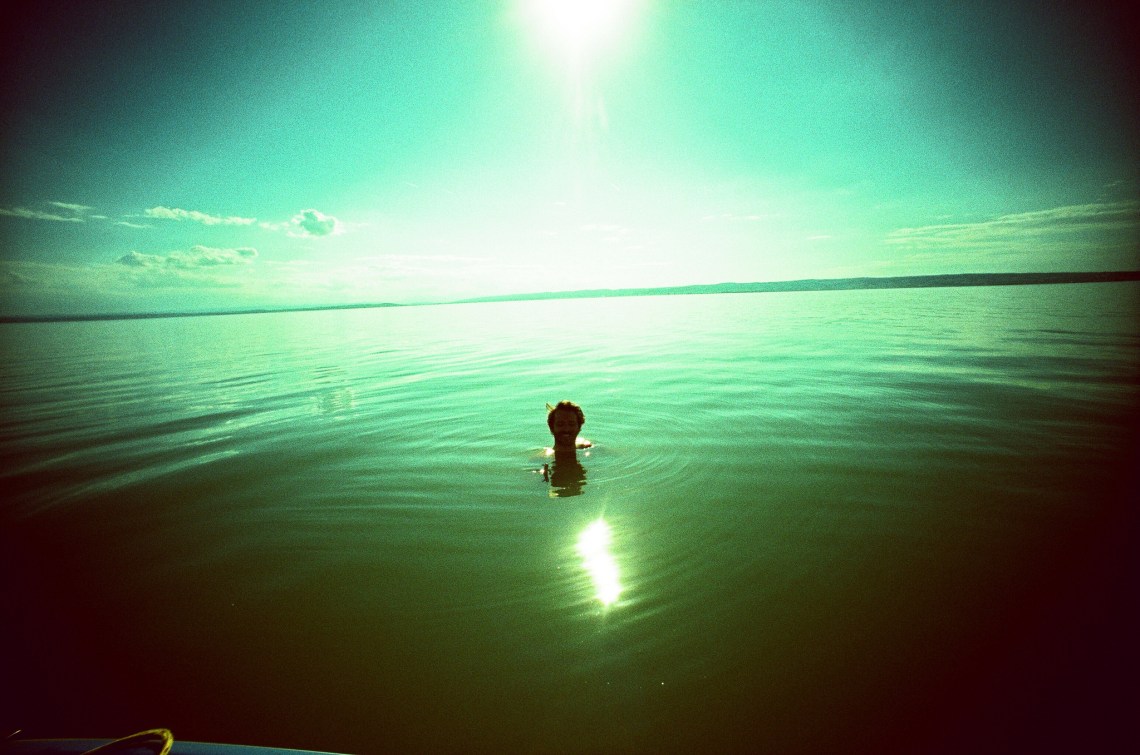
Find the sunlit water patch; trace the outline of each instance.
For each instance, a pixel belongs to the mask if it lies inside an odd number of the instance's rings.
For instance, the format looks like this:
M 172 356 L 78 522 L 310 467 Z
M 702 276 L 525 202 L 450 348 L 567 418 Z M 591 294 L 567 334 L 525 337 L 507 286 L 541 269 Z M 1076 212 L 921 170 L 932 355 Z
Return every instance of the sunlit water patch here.
M 592 580 L 596 599 L 604 606 L 610 606 L 617 601 L 622 591 L 619 569 L 611 549 L 612 539 L 611 529 L 604 519 L 597 519 L 584 529 L 578 538 L 576 549 L 582 559 L 582 567 Z

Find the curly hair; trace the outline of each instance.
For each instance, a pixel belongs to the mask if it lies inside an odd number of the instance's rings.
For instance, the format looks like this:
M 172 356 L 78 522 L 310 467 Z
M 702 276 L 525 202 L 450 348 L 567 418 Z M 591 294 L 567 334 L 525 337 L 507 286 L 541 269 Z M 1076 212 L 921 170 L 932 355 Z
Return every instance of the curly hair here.
M 548 427 L 553 434 L 554 426 L 554 415 L 556 411 L 564 410 L 573 412 L 577 417 L 579 428 L 585 424 L 585 416 L 581 407 L 574 403 L 569 401 L 563 400 L 549 410 L 547 418 Z

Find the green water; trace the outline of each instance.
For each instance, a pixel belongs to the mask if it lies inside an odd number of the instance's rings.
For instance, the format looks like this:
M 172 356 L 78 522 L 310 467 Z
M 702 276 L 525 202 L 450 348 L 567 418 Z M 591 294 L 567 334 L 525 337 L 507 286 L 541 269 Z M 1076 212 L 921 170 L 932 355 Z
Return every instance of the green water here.
M 1112 691 L 1137 668 L 1131 644 L 1135 517 L 1131 504 L 1140 367 L 1140 285 L 1078 285 L 567 300 L 136 321 L 9 325 L 0 327 L 3 430 L 0 436 L 6 627 L 4 724 L 53 735 L 115 735 L 160 725 L 187 739 L 362 752 L 411 751 L 986 751 L 1092 740 L 1116 729 L 1128 700 Z M 579 454 L 574 486 L 543 481 L 546 402 L 580 402 L 594 449 Z

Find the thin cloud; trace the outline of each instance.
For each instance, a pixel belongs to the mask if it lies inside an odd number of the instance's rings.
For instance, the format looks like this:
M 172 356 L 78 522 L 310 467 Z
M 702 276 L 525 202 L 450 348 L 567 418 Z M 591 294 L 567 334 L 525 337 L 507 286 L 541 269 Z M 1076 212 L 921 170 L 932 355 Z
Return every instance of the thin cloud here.
M 59 222 L 70 222 L 79 223 L 84 222 L 83 218 L 72 215 L 65 216 L 57 213 L 47 212 L 20 207 L 13 208 L 0 208 L 0 215 L 35 220 L 41 220 Z
M 257 250 L 248 247 L 236 248 L 215 248 L 198 245 L 185 252 L 178 251 L 165 255 L 148 254 L 132 251 L 118 258 L 116 262 L 127 267 L 153 269 L 195 269 L 250 264 L 257 256 Z
M 283 232 L 292 237 L 321 237 L 345 233 L 346 225 L 336 218 L 315 209 L 304 209 L 286 222 L 258 222 L 256 218 L 237 216 L 221 216 L 199 211 L 173 207 L 157 206 L 144 210 L 142 215 L 128 215 L 114 221 L 104 215 L 88 214 L 93 207 L 81 204 L 53 201 L 45 203 L 55 210 L 43 210 L 24 207 L 0 208 L 0 216 L 57 222 L 78 223 L 97 220 L 108 221 L 117 226 L 134 229 L 147 229 L 155 226 L 132 221 L 139 218 L 197 223 L 208 226 L 249 226 L 255 224 L 264 229 L 276 232 Z
M 222 217 L 194 210 L 187 210 L 179 208 L 170 208 L 162 206 L 157 206 L 144 211 L 144 216 L 150 218 L 167 219 L 181 221 L 191 221 L 201 223 L 205 225 L 250 225 L 256 222 L 256 218 L 247 218 L 236 216 Z
M 184 289 L 188 288 L 231 289 L 246 287 L 249 277 L 240 272 L 257 257 L 257 250 L 250 248 L 217 248 L 202 246 L 195 246 L 186 251 L 177 251 L 166 254 L 150 254 L 133 251 L 119 257 L 114 267 L 121 272 L 120 281 L 127 286 L 143 289 Z
M 981 222 L 942 224 L 897 229 L 887 234 L 885 241 L 889 244 L 918 249 L 944 249 L 998 245 L 1015 241 L 1036 240 L 1077 233 L 1103 233 L 1136 232 L 1140 227 L 1140 202 L 1128 201 L 1066 206 L 1044 210 L 1005 215 Z
M 68 203 L 53 201 L 48 203 L 53 206 L 62 209 L 68 210 L 74 213 L 84 213 L 95 208 L 94 207 L 78 204 Z
M 0 288 L 6 285 L 19 286 L 24 286 L 33 282 L 31 278 L 10 268 L 11 263 L 7 263 L 4 267 L 0 268 Z

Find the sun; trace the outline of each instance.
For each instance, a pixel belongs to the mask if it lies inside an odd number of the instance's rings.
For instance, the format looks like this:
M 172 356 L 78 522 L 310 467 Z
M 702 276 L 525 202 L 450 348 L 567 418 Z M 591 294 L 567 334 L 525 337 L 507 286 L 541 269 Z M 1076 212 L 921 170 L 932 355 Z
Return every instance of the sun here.
M 635 0 L 525 0 L 524 8 L 531 21 L 545 38 L 565 59 L 568 64 L 575 68 L 583 66 L 616 36 L 630 12 Z

